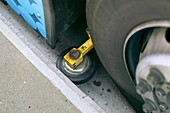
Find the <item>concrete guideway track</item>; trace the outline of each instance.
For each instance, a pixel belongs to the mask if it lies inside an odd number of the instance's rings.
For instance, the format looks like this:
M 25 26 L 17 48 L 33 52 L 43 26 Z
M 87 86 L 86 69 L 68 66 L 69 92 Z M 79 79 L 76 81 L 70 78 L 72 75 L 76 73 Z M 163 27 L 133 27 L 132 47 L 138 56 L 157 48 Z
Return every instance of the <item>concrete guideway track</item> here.
M 0 20 L 0 32 L 3 33 L 1 36 L 3 40 L 3 36 L 3 35 L 8 39 L 11 43 L 15 45 L 16 48 L 20 50 L 23 55 L 19 56 L 18 55 L 16 51 L 18 50 L 14 49 L 11 49 L 11 51 L 8 51 L 4 50 L 9 54 L 6 56 L 2 56 L 1 54 L 2 59 L 7 58 L 9 58 L 4 60 L 10 61 L 11 60 L 13 68 L 12 69 L 12 74 L 7 68 L 3 70 L 2 68 L 3 77 L 5 77 L 4 73 L 8 72 L 10 73 L 16 83 L 16 84 L 8 84 L 10 89 L 15 91 L 15 87 L 14 90 L 12 87 L 16 85 L 18 84 L 18 88 L 22 88 L 22 84 L 19 85 L 18 83 L 21 82 L 20 80 L 16 81 L 15 80 L 15 76 L 19 74 L 22 80 L 26 75 L 23 76 L 18 73 L 24 74 L 22 73 L 27 72 L 28 72 L 28 74 L 26 78 L 24 79 L 28 78 L 31 79 L 28 75 L 30 75 L 31 76 L 33 70 L 37 71 L 34 73 L 43 73 L 39 75 L 38 74 L 34 75 L 32 75 L 33 79 L 32 77 L 32 84 L 33 86 L 29 88 L 33 94 L 34 91 L 35 95 L 37 90 L 40 95 L 36 95 L 41 97 L 46 96 L 48 96 L 45 98 L 49 98 L 47 97 L 50 96 L 51 100 L 55 100 L 56 99 L 52 97 L 57 97 L 57 95 L 51 96 L 46 94 L 48 93 L 46 92 L 53 92 L 52 90 L 50 91 L 44 92 L 46 88 L 43 88 L 47 86 L 48 87 L 52 87 L 52 86 L 47 79 L 45 80 L 44 76 L 49 79 L 51 83 L 54 85 L 53 90 L 58 90 L 55 87 L 62 91 L 58 91 L 60 96 L 57 98 L 61 97 L 61 101 L 63 97 L 65 101 L 67 96 L 69 99 L 79 110 L 77 110 L 76 110 L 75 106 L 73 112 L 77 112 L 80 110 L 81 112 L 87 113 L 104 112 L 100 107 L 95 104 L 91 99 L 84 94 L 68 80 L 63 78 L 66 81 L 63 81 L 60 77 L 64 75 L 59 71 L 59 70 L 55 72 L 53 71 L 43 62 L 23 43 L 13 31 Z M 0 93 L 5 95 L 1 97 L 2 98 L 9 100 L 12 96 L 4 94 L 2 89 L 6 89 L 7 91 L 6 87 L 5 87 L 1 89 L 2 93 Z M 16 94 L 14 93 L 18 93 L 16 96 L 23 96 L 23 94 L 20 95 L 19 92 L 12 91 L 14 95 Z M 6 49 L 10 48 L 5 46 L 12 45 L 10 44 L 5 45 L 5 43 L 1 45 Z M 17 98 L 19 99 L 15 102 L 24 101 L 22 98 Z M 7 79 L 5 80 L 2 78 L 2 82 L 8 81 Z M 21 102 L 20 104 L 21 110 L 23 105 Z M 39 80 L 39 79 L 44 79 L 45 81 L 44 82 Z M 43 101 L 37 101 L 39 100 L 36 101 L 43 104 Z M 62 104 L 61 103 L 61 107 L 66 110 L 66 108 L 62 106 Z M 16 55 L 18 59 L 14 59 L 15 55 Z M 29 98 L 34 98 L 34 96 L 29 95 L 27 95 L 32 97 Z M 21 92 L 27 93 L 24 90 L 24 89 Z M 39 76 L 40 78 L 36 78 L 36 76 L 36 75 Z M 1 106 L 2 108 L 1 110 L 6 107 Z M 27 61 L 26 58 L 27 58 L 31 63 Z M 19 62 L 14 62 L 19 59 Z M 22 61 L 22 56 L 23 58 L 25 55 L 25 57 Z M 33 64 L 35 66 L 28 66 Z M 63 93 L 66 97 L 65 97 L 61 94 Z M 29 108 L 32 106 L 30 105 L 27 107 Z M 43 108 L 47 110 L 48 110 L 48 106 L 47 108 Z M 71 107 L 69 111 L 70 113 L 72 107 Z M 2 40 L 2 42 L 1 43 L 4 43 L 5 39 L 4 41 Z M 4 64 L 8 65 L 8 62 Z M 30 67 L 27 70 L 27 66 Z M 13 73 L 15 71 L 17 74 L 14 73 L 14 76 Z M 2 86 L 6 84 L 4 82 Z M 34 101 L 28 100 L 30 101 L 30 103 Z M 1 102 L 1 105 L 3 105 L 3 102 Z M 71 103 L 70 106 L 74 106 Z M 28 81 L 21 81 L 23 82 L 27 82 Z M 41 83 L 42 87 L 39 86 Z M 42 88 L 42 93 L 38 91 L 41 91 Z M 21 70 L 17 72 L 18 69 Z M 57 104 L 56 105 L 55 105 L 53 109 L 54 109 Z M 41 75 L 43 77 L 43 78 L 40 77 Z M 8 75 L 6 76 L 10 76 L 10 74 Z M 35 96 L 35 98 L 39 98 Z M 7 109 L 11 109 L 9 108 L 7 107 Z M 11 68 L 9 67 L 11 66 L 6 66 L 8 67 Z M 10 77 L 6 77 L 9 78 L 10 80 Z M 1 66 L 5 67 L 2 65 L 1 65 Z M 12 80 L 11 83 L 13 83 Z M 47 84 L 44 83 L 47 82 Z M 8 97 L 4 97 L 4 96 L 6 96 Z M 45 100 L 48 101 L 48 100 L 49 99 Z M 23 68 L 21 69 L 18 68 Z M 28 97 L 23 97 L 26 98 Z
M 24 22 L 22 18 L 15 14 L 9 7 L 4 5 L 0 3 L 0 20 L 2 20 L 8 28 L 14 32 L 17 36 L 25 45 L 25 46 L 29 48 L 31 52 L 42 61 L 48 67 L 47 71 L 49 69 L 53 72 L 55 72 L 55 76 L 54 73 L 51 76 L 48 72 L 44 75 L 50 80 L 55 87 L 56 87 L 69 99 L 81 112 L 90 113 L 90 111 L 86 111 L 90 109 L 95 113 L 96 112 L 100 112 L 113 113 L 111 112 L 118 113 L 134 113 L 133 109 L 131 107 L 122 96 L 113 82 L 103 67 L 101 63 L 98 63 L 97 70 L 93 78 L 88 82 L 86 84 L 80 85 L 78 87 L 71 83 L 63 74 L 58 71 L 55 66 L 55 62 L 57 57 L 60 53 L 61 52 L 69 46 L 70 47 L 75 46 L 74 42 L 78 42 L 78 46 L 80 42 L 81 44 L 83 40 L 80 37 L 83 35 L 77 35 L 77 32 L 80 32 L 80 30 L 76 31 L 69 30 L 69 33 L 63 35 L 62 40 L 57 44 L 57 48 L 54 50 L 52 50 L 46 45 L 44 40 L 33 30 Z M 31 59 L 31 61 L 33 60 L 33 62 L 37 60 L 36 59 Z M 42 69 L 44 74 L 45 68 Z M 26 52 L 24 52 L 24 54 L 29 54 Z M 73 26 L 73 28 L 77 28 L 75 27 Z M 19 44 L 15 44 L 13 45 L 17 45 Z M 79 24 L 75 24 L 78 25 L 79 27 Z M 72 43 L 69 42 L 71 41 Z
M 44 77 L 41 72 L 40 72 L 22 55 L 6 38 L 2 33 L 3 29 L 0 33 L 0 55 L 0 63 L 1 61 L 0 70 L 0 112 L 3 113 L 41 113 L 52 113 L 56 112 L 61 113 L 79 113 L 80 111 L 72 104 L 70 102 L 60 91 L 51 84 L 49 80 Z

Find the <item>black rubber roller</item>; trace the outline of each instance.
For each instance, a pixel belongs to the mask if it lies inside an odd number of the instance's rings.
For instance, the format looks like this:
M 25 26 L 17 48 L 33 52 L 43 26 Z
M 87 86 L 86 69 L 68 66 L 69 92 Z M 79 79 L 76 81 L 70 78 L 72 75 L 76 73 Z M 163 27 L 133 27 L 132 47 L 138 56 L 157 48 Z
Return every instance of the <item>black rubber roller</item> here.
M 74 83 L 76 84 L 76 85 L 85 83 L 90 80 L 93 76 L 95 72 L 96 68 L 96 61 L 94 56 L 96 55 L 94 54 L 93 50 L 88 53 L 88 54 L 84 56 L 84 60 L 83 61 L 79 66 L 74 69 L 73 69 L 65 62 L 63 58 L 64 58 L 64 54 L 65 55 L 72 49 L 68 49 L 66 50 L 59 55 L 57 61 L 56 65 L 58 69 L 60 69 L 61 72 L 66 76 Z

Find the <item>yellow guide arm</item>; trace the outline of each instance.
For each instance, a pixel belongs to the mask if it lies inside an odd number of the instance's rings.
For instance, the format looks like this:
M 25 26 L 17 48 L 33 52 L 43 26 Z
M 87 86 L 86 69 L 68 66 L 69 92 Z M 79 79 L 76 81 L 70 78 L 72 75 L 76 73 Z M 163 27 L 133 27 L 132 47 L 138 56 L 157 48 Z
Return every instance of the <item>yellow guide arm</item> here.
M 78 48 L 74 48 L 70 51 L 64 56 L 64 60 L 70 67 L 74 69 L 75 68 L 82 62 L 83 62 L 83 56 L 84 56 L 94 47 L 92 41 L 90 34 L 88 32 L 89 39 L 83 44 Z

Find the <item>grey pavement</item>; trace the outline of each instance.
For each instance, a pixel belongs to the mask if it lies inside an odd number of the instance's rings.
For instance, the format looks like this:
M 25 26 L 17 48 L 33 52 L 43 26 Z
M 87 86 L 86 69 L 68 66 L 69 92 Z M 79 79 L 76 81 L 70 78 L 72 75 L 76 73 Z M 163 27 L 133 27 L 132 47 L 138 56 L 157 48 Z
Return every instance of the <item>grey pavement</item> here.
M 0 33 L 0 113 L 79 113 L 80 111 L 72 104 L 70 102 L 57 88 L 52 85 L 50 81 L 43 76 L 22 54 L 3 36 L 1 32 Z

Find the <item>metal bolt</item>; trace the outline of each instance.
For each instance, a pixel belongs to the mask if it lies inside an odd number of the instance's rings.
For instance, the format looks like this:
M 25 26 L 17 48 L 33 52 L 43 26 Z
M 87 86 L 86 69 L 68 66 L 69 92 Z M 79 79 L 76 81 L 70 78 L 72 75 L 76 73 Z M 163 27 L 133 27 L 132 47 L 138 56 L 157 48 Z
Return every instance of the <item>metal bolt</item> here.
M 69 53 L 69 55 L 70 59 L 75 60 L 76 60 L 80 57 L 81 53 L 79 50 L 71 50 Z
M 143 106 L 143 111 L 146 113 L 152 113 L 155 109 L 156 111 L 156 106 L 155 105 L 151 100 L 147 100 L 147 101 Z
M 156 68 L 152 68 L 151 67 L 150 72 L 147 78 L 150 82 L 151 84 L 155 86 L 155 85 L 162 84 L 164 82 L 164 78 L 162 73 L 157 69 Z
M 159 106 L 159 107 L 161 111 L 165 111 L 169 108 L 168 107 L 165 103 L 161 103 Z
M 156 90 L 156 94 L 161 97 L 164 96 L 165 96 L 165 91 L 162 89 L 160 88 Z
M 150 85 L 144 80 L 142 78 L 139 82 L 139 83 L 136 87 L 136 92 L 141 95 L 142 94 L 144 94 L 151 89 Z

